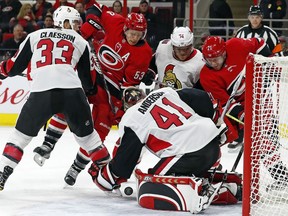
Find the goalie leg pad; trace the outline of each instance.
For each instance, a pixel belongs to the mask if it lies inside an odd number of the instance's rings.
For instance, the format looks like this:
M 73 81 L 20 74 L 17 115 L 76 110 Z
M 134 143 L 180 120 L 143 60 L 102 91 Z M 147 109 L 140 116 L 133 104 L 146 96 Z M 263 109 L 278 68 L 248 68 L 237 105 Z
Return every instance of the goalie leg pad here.
M 218 183 L 217 185 L 213 186 L 209 184 L 204 187 L 202 185 L 204 180 L 202 178 L 192 177 L 159 176 L 155 175 L 145 174 L 138 170 L 136 170 L 137 185 L 138 191 L 138 195 L 137 199 L 140 206 L 146 208 L 158 210 L 189 211 L 192 213 L 198 213 L 208 208 L 210 204 L 214 198 L 217 194 L 220 187 L 222 183 Z
M 147 182 L 142 182 L 144 183 L 140 185 L 138 193 L 138 201 L 139 205 L 145 208 L 152 209 L 161 210 L 182 211 L 188 211 L 188 207 L 179 190 L 175 185 L 157 183 Z M 188 187 L 190 186 L 186 185 L 188 189 Z

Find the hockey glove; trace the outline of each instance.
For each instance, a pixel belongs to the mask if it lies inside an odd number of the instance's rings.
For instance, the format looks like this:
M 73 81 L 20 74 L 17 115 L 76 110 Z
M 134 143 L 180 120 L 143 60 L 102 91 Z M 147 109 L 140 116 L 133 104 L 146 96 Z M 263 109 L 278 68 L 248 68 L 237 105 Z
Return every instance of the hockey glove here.
M 156 75 L 154 71 L 150 69 L 148 69 L 148 70 L 143 77 L 141 81 L 142 82 L 146 85 L 148 85 L 148 86 L 152 84 L 154 79 L 155 79 Z
M 89 173 L 92 177 L 93 182 L 102 190 L 105 191 L 112 191 L 119 188 L 122 181 L 117 181 L 120 179 L 112 173 L 110 169 L 109 163 L 103 166 L 104 167 L 99 167 L 97 164 L 93 163 L 92 164 L 88 171 Z
M 85 91 L 85 95 L 88 96 L 86 97 L 96 95 L 98 90 L 97 91 L 97 86 L 92 87 L 94 88 Z
M 83 38 L 87 40 L 88 39 L 94 34 L 98 31 L 103 29 L 101 24 L 100 23 L 100 19 L 96 16 L 92 14 L 89 14 L 86 18 L 86 22 L 81 26 L 80 31 Z
M 5 80 L 3 79 L 7 78 L 8 74 L 6 70 L 6 61 L 2 61 L 1 63 L 0 61 L 0 79 Z

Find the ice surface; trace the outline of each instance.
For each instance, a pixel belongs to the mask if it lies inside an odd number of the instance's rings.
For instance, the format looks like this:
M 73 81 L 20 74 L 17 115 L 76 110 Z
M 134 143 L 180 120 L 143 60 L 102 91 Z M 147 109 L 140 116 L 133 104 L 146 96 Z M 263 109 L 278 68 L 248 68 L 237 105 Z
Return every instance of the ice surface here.
M 7 182 L 3 191 L 0 191 L 0 216 L 79 216 L 116 216 L 120 215 L 135 216 L 161 215 L 170 216 L 187 216 L 192 214 L 185 212 L 157 211 L 143 208 L 138 205 L 135 197 L 124 198 L 107 196 L 99 189 L 93 183 L 89 175 L 86 170 L 79 174 L 76 184 L 72 187 L 66 186 L 63 179 L 68 169 L 72 163 L 78 150 L 78 146 L 74 139 L 73 135 L 67 130 L 57 144 L 49 160 L 46 160 L 43 167 L 38 166 L 33 160 L 33 149 L 42 143 L 45 132 L 41 130 L 39 133 L 25 149 L 23 158 L 12 174 Z M 240 202 L 238 205 L 224 206 L 211 206 L 204 212 L 199 215 L 232 216 L 240 216 L 242 211 L 242 206 Z M 228 153 L 224 146 L 222 152 L 223 156 L 222 163 L 225 169 L 231 170 L 237 153 Z M 141 170 L 146 171 L 148 167 L 152 167 L 157 161 L 156 157 L 147 152 L 144 156 L 140 166 Z M 13 129 L 12 127 L 0 127 L 0 152 L 2 152 L 7 140 Z M 117 139 L 117 130 L 112 130 L 107 138 L 105 143 L 111 153 L 114 144 Z M 237 171 L 242 173 L 242 160 L 241 158 Z

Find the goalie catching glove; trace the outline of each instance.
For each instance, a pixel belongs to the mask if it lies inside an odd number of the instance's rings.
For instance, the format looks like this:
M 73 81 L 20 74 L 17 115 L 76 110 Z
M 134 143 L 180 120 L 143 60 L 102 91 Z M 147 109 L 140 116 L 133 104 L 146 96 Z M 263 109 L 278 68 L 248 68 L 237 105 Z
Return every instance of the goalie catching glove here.
M 95 163 L 92 163 L 92 164 L 88 171 L 89 173 L 92 177 L 93 181 L 101 190 L 110 192 L 112 191 L 120 188 L 120 184 L 125 181 L 127 180 L 125 179 L 117 177 L 115 174 L 114 175 L 110 168 L 110 164 L 109 163 L 104 165 L 105 166 L 100 166 Z

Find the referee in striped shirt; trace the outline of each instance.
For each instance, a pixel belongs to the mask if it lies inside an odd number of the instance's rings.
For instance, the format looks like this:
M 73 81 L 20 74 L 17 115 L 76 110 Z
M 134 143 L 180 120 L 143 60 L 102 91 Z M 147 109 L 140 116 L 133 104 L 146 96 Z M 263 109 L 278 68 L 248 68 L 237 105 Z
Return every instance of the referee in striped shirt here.
M 242 27 L 237 31 L 235 37 L 242 38 L 251 38 L 255 37 L 258 38 L 262 38 L 265 40 L 269 47 L 272 53 L 277 56 L 283 56 L 282 47 L 280 41 L 276 32 L 269 27 L 265 25 L 262 23 L 263 17 L 263 13 L 260 7 L 256 5 L 250 7 L 248 15 L 249 24 Z

